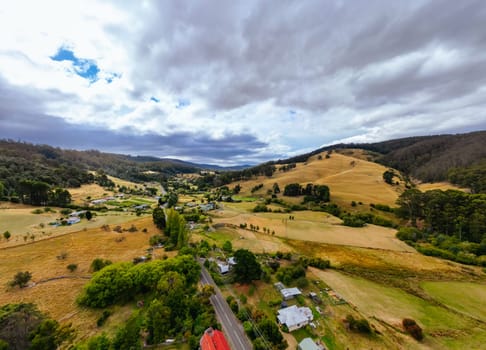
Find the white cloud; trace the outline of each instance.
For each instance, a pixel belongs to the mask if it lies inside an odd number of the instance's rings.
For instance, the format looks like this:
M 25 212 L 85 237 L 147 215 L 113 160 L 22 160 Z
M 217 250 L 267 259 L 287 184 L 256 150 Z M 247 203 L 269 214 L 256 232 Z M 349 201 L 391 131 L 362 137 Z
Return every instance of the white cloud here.
M 36 113 L 60 117 L 70 123 L 115 131 L 130 131 L 135 135 L 154 133 L 166 137 L 173 135 L 203 135 L 212 141 L 227 140 L 228 135 L 254 135 L 261 144 L 248 137 L 248 150 L 261 160 L 293 154 L 335 141 L 377 141 L 400 136 L 474 130 L 486 127 L 484 108 L 486 73 L 485 40 L 482 28 L 486 15 L 476 9 L 482 3 L 473 1 L 465 5 L 426 1 L 412 4 L 377 1 L 364 5 L 335 1 L 325 2 L 313 1 L 285 6 L 270 2 L 250 1 L 242 3 L 220 2 L 215 3 L 170 1 L 164 2 L 50 1 L 35 2 L 20 0 L 5 3 L 0 10 L 0 77 L 7 90 L 17 92 L 24 88 L 43 97 Z M 76 74 L 70 61 L 54 61 L 50 58 L 62 47 L 69 48 L 77 57 L 94 61 L 100 70 L 97 81 L 91 82 Z M 184 155 L 174 146 L 172 154 L 191 159 L 190 148 L 184 148 Z M 181 98 L 191 102 L 187 107 L 176 108 Z M 231 159 L 247 159 L 242 150 Z M 8 111 L 22 110 L 21 106 L 10 104 Z M 14 114 L 1 118 L 15 118 Z

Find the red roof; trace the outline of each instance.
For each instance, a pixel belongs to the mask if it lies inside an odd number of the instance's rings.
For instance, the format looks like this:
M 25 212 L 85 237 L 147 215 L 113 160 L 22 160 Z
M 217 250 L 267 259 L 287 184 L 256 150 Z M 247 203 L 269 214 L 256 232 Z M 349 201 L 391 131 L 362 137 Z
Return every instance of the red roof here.
M 210 328 L 205 331 L 205 332 L 200 340 L 200 344 L 201 350 L 230 350 L 228 343 L 224 335 L 221 331 Z

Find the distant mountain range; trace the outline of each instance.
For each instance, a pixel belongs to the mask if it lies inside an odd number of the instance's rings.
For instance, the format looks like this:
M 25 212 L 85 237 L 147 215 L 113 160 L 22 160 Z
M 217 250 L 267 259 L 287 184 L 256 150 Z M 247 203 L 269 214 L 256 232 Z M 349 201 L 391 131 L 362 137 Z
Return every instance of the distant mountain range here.
M 252 167 L 245 165 L 233 167 L 223 167 L 207 164 L 199 164 L 173 159 L 164 159 L 147 156 L 134 156 L 106 153 L 95 150 L 83 151 L 65 150 L 47 145 L 38 145 L 8 140 L 0 140 L 0 181 L 8 188 L 15 188 L 15 184 L 24 179 L 43 181 L 52 185 L 67 186 L 85 182 L 85 173 L 93 170 L 132 181 L 160 181 L 169 176 L 179 173 L 194 173 L 202 170 L 225 171 L 245 171 L 252 175 L 251 169 L 266 168 L 268 164 L 284 164 L 304 162 L 311 156 L 330 150 L 357 148 L 369 151 L 371 159 L 386 166 L 391 167 L 420 180 L 430 182 L 450 179 L 452 170 L 457 183 L 468 185 L 468 181 L 479 182 L 486 182 L 486 139 L 486 130 L 464 134 L 411 137 L 375 143 L 339 144 L 320 148 L 312 152 L 283 160 L 279 160 Z

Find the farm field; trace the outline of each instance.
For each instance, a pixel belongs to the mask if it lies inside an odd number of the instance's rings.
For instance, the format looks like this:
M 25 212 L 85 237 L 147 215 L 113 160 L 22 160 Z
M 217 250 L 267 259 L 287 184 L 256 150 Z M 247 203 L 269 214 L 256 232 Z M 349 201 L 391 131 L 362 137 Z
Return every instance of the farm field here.
M 321 153 L 322 159 L 318 160 L 318 156 L 313 156 L 307 163 L 297 163 L 295 168 L 285 172 L 277 170 L 271 178 L 265 177 L 259 177 L 253 180 L 238 182 L 242 187 L 240 195 L 253 197 L 264 194 L 267 190 L 272 188 L 274 183 L 278 183 L 282 192 L 286 184 L 295 183 L 303 184 L 308 183 L 329 185 L 331 194 L 331 201 L 348 208 L 352 200 L 366 204 L 375 203 L 385 204 L 393 206 L 396 200 L 403 189 L 403 185 L 395 186 L 388 185 L 384 181 L 382 175 L 387 168 L 376 163 L 337 153 L 333 153 L 329 159 L 325 159 L 325 153 Z M 262 189 L 251 195 L 251 189 L 260 183 L 264 185 Z M 284 197 L 290 201 L 296 200 Z
M 469 348 L 480 348 L 486 340 L 486 327 L 484 323 L 480 324 L 463 315 L 455 313 L 416 296 L 410 294 L 400 289 L 381 285 L 361 278 L 349 276 L 336 271 L 322 271 L 314 269 L 315 274 L 361 312 L 368 317 L 376 319 L 396 329 L 401 329 L 401 320 L 406 317 L 415 319 L 424 330 L 425 336 L 423 343 L 426 347 L 435 349 L 450 348 L 462 349 L 466 343 Z
M 127 229 L 134 225 L 139 231 L 118 233 L 113 231 L 107 231 L 101 228 L 92 228 L 16 247 L 4 248 L 0 250 L 1 261 L 0 266 L 0 284 L 3 290 L 0 294 L 0 305 L 21 302 L 32 302 L 37 304 L 40 310 L 45 312 L 58 321 L 71 322 L 78 331 L 78 337 L 83 338 L 106 329 L 96 327 L 96 319 L 100 316 L 101 311 L 78 307 L 74 301 L 90 275 L 89 268 L 93 259 L 98 258 L 108 259 L 114 262 L 123 261 L 130 261 L 135 257 L 145 255 L 145 249 L 149 246 L 148 241 L 150 236 L 158 231 L 153 224 L 150 217 L 136 219 L 122 225 L 123 229 Z M 4 289 L 17 271 L 30 271 L 35 285 L 22 289 Z M 129 314 L 125 315 L 123 310 L 115 314 L 112 321 L 107 323 L 106 327 L 114 327 L 113 322 L 124 317 L 128 318 Z M 70 272 L 67 268 L 67 264 L 77 264 L 76 272 Z M 67 254 L 64 259 L 56 258 L 63 253 Z M 156 250 L 154 255 L 165 254 L 161 251 Z M 141 231 L 147 228 L 147 234 Z
M 53 226 L 48 224 L 63 216 L 59 212 L 59 208 L 51 208 L 57 212 L 44 212 L 40 214 L 32 214 L 34 210 L 39 209 L 39 207 L 35 207 L 20 205 L 11 208 L 0 208 L 0 234 L 8 230 L 12 236 L 8 242 L 3 239 L 0 242 L 0 247 L 11 246 L 59 235 L 82 230 L 95 228 L 104 225 L 112 225 L 121 224 L 136 218 L 135 213 L 113 211 L 103 212 L 98 212 L 90 221 L 83 219 L 77 224 L 65 226 Z
M 486 323 L 486 308 L 480 306 L 486 305 L 486 284 L 454 282 L 423 282 L 421 285 L 425 292 L 438 301 L 457 311 L 478 319 Z
M 418 184 L 417 188 L 421 191 L 424 192 L 431 190 L 440 190 L 444 191 L 451 190 L 468 191 L 466 189 L 459 187 L 448 182 L 439 182 L 435 183 L 422 183 Z
M 344 245 L 401 251 L 412 252 L 415 250 L 395 237 L 396 230 L 373 225 L 368 225 L 362 228 L 354 228 L 341 225 L 341 220 L 329 214 L 321 212 L 300 211 L 291 214 L 295 219 L 289 221 L 289 214 L 279 213 L 250 213 L 246 212 L 249 208 L 249 203 L 236 203 L 226 204 L 225 202 L 224 207 L 229 209 L 219 210 L 213 219 L 215 223 L 221 223 L 239 226 L 245 222 L 248 226 L 252 225 L 257 226 L 263 231 L 264 227 L 273 232 L 275 232 L 275 236 L 288 239 L 318 242 L 340 245 Z
M 84 205 L 89 204 L 90 200 L 92 200 L 108 196 L 113 196 L 114 192 L 106 189 L 97 184 L 87 184 L 77 188 L 70 188 L 68 189 L 72 197 L 73 203 L 77 205 Z

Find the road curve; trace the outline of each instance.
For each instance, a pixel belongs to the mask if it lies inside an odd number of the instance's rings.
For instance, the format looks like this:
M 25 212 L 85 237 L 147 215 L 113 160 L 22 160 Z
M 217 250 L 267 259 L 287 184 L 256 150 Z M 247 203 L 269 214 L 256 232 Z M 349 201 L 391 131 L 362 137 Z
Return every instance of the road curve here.
M 204 285 L 208 284 L 214 287 L 215 294 L 211 296 L 210 300 L 215 310 L 218 319 L 222 326 L 225 335 L 230 345 L 232 350 L 251 350 L 254 348 L 246 335 L 241 324 L 234 315 L 232 311 L 222 295 L 219 289 L 204 266 L 202 266 L 201 273 L 201 283 Z

